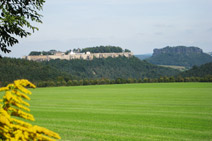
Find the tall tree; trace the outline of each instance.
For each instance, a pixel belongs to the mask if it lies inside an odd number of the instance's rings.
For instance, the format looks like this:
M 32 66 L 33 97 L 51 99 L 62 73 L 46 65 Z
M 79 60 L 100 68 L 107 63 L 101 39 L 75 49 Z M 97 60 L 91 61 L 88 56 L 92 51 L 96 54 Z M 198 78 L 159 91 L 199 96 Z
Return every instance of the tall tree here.
M 30 31 L 35 32 L 33 31 L 38 30 L 38 28 L 30 24 L 30 22 L 35 22 L 42 23 L 41 19 L 42 15 L 39 14 L 38 11 L 42 10 L 43 5 L 45 1 L 46 0 L 1 0 L 0 3 L 0 51 L 4 52 L 5 53 L 9 53 L 11 50 L 7 48 L 12 46 L 18 43 L 18 41 L 17 37 L 21 37 L 22 38 L 31 35 Z

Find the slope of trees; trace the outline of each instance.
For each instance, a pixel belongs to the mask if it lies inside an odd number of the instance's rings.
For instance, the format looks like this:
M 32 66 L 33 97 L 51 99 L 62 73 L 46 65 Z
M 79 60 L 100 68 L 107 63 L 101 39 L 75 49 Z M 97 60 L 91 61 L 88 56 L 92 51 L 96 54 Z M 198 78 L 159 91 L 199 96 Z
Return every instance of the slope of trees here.
M 14 80 L 23 78 L 31 81 L 40 87 L 53 86 L 69 86 L 88 85 L 111 84 L 138 83 L 166 82 L 212 82 L 212 63 L 205 64 L 199 67 L 194 66 L 191 70 L 181 73 L 176 70 L 157 66 L 149 63 L 145 61 L 142 61 L 135 57 L 130 58 L 122 57 L 117 58 L 95 59 L 91 61 L 83 60 L 52 60 L 44 62 L 37 62 L 20 59 L 6 58 L 0 59 L 0 86 L 4 86 L 10 82 L 14 81 Z
M 177 74 L 179 71 L 172 69 L 160 67 L 151 64 L 145 61 L 142 61 L 135 57 L 129 58 L 123 57 L 119 57 L 117 58 L 95 59 L 91 61 L 83 60 L 70 60 L 72 61 L 64 60 L 51 60 L 47 62 L 41 62 L 44 64 L 59 69 L 60 71 L 68 73 L 74 75 L 72 76 L 77 76 L 82 79 L 87 78 L 91 79 L 96 78 L 106 78 L 110 79 L 123 78 L 142 78 L 146 77 L 151 78 L 157 78 L 161 76 L 171 76 Z
M 59 77 L 61 76 L 70 78 L 71 80 L 71 75 L 67 74 L 68 73 L 61 72 L 55 68 L 51 67 L 52 66 L 44 65 L 42 64 L 37 62 L 20 59 L 10 58 L 4 58 L 0 59 L 0 81 L 5 83 L 8 82 L 12 82 L 17 79 L 27 79 L 33 82 L 36 81 L 40 81 L 55 80 Z
M 192 69 L 189 70 L 181 73 L 182 76 L 185 77 L 206 77 L 211 75 L 212 77 L 212 62 L 205 64 L 198 67 L 199 66 L 193 66 Z
M 98 79 L 105 78 L 109 79 L 124 78 L 126 79 L 131 78 L 135 78 L 137 79 L 146 77 L 149 78 L 158 78 L 162 76 L 168 76 L 177 75 L 178 71 L 171 69 L 156 66 L 149 63 L 145 61 L 141 61 L 135 57 L 130 58 L 122 57 L 117 58 L 95 59 L 91 61 L 83 60 L 52 60 L 44 62 L 37 62 L 20 59 L 8 58 L 4 58 L 0 59 L 0 82 L 11 82 L 17 79 L 21 79 L 22 78 L 27 79 L 33 82 L 37 81 L 60 80 L 62 81 L 86 79 Z

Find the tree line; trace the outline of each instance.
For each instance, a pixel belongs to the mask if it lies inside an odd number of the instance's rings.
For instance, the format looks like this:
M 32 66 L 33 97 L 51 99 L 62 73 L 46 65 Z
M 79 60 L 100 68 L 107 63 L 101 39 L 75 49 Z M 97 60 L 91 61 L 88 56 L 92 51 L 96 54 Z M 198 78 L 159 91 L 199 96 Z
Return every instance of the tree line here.
M 54 53 L 58 51 L 55 50 L 51 50 L 49 51 L 31 51 L 29 54 L 29 56 L 33 56 L 44 55 L 52 55 L 56 54 Z
M 98 85 L 117 84 L 122 84 L 141 83 L 164 83 L 183 82 L 212 82 L 212 75 L 207 75 L 209 76 L 201 77 L 184 77 L 186 78 L 180 77 L 168 77 L 152 78 L 135 79 L 131 78 L 125 79 L 121 78 L 113 79 L 114 80 L 104 78 L 100 79 L 89 79 L 73 80 L 69 80 L 67 81 L 64 79 L 57 78 L 59 79 L 55 81 L 52 80 L 48 81 L 38 81 L 32 82 L 38 87 L 49 87 L 68 86 L 77 86 L 94 85 Z M 0 83 L 0 85 L 4 86 L 8 83 Z
M 41 62 L 41 63 L 45 65 L 47 65 L 66 73 L 73 75 L 71 76 L 76 76 L 80 79 L 93 79 L 106 78 L 111 79 L 122 78 L 126 79 L 131 78 L 145 78 L 143 77 L 152 78 L 158 78 L 161 76 L 172 76 L 177 74 L 180 72 L 177 70 L 157 66 L 149 63 L 145 61 L 142 61 L 135 57 L 131 57 L 129 58 L 119 56 L 121 57 L 113 58 L 110 57 L 106 58 L 93 58 L 95 59 L 89 61 L 87 60 L 82 60 L 78 59 L 72 60 L 58 60 L 60 59 Z
M 72 77 L 72 75 L 68 74 L 50 66 L 46 65 L 44 65 L 38 62 L 30 61 L 22 59 L 10 58 L 3 58 L 1 59 L 0 60 L 0 82 L 5 83 L 13 82 L 14 80 L 21 79 L 27 79 L 33 82 L 38 81 L 42 81 L 57 80 L 57 77 L 62 76 L 64 77 L 62 78 L 75 79 L 76 79 L 76 77 Z
M 212 75 L 208 75 L 204 77 L 180 77 L 182 76 L 174 77 L 166 77 L 166 76 L 158 78 L 143 78 L 136 79 L 132 78 L 124 79 L 125 78 L 109 79 L 104 78 L 98 79 L 93 79 L 69 80 L 62 78 L 64 77 L 59 77 L 55 80 L 39 81 L 33 81 L 34 84 L 38 87 L 49 87 L 68 86 L 78 86 L 93 85 L 97 85 L 116 84 L 121 84 L 140 83 L 164 83 L 183 82 L 212 82 Z M 0 87 L 6 86 L 6 85 L 10 83 L 11 82 L 5 81 L 1 82 L 0 83 Z
M 98 53 L 115 53 L 128 52 L 132 52 L 128 49 L 123 50 L 121 47 L 111 46 L 98 46 L 96 47 L 91 47 L 85 48 L 81 50 L 81 53 L 85 52 Z
M 139 83 L 176 82 L 211 82 L 212 70 L 212 63 L 205 64 L 199 67 L 195 66 L 191 69 L 184 72 L 180 72 L 176 70 L 157 66 L 148 63 L 148 62 L 139 60 L 135 57 L 130 58 L 122 57 L 116 58 L 109 58 L 95 59 L 91 61 L 83 60 L 52 60 L 44 62 L 37 62 L 20 59 L 10 58 L 4 58 L 0 59 L 0 85 L 3 86 L 14 81 L 18 79 L 27 79 L 34 83 L 39 87 L 56 86 L 69 86 L 88 85 L 111 84 Z
M 191 69 L 181 73 L 182 76 L 185 77 L 203 77 L 208 75 L 212 75 L 212 62 L 208 63 L 207 63 L 200 66 L 193 66 Z

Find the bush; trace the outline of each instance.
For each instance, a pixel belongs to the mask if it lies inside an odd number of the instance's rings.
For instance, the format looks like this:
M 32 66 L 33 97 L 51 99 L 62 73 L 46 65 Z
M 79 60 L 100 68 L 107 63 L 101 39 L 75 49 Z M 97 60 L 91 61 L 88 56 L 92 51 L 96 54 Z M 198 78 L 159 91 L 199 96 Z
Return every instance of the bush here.
M 3 99 L 0 99 L 1 104 L 0 105 L 0 136 L 0 140 L 35 140 L 33 139 L 40 140 L 54 140 L 51 138 L 60 139 L 60 136 L 56 133 L 45 128 L 35 125 L 34 126 L 29 123 L 26 122 L 21 120 L 22 117 L 22 119 L 34 121 L 34 116 L 24 111 L 30 111 L 29 106 L 29 104 L 22 99 L 30 100 L 29 96 L 27 94 L 31 95 L 31 92 L 24 87 L 30 86 L 29 87 L 35 88 L 36 86 L 27 80 L 17 80 L 12 84 L 8 84 L 6 87 L 0 88 L 0 91 L 5 91 L 5 96 L 4 94 Z M 14 117 L 19 117 L 17 118 L 12 118 Z

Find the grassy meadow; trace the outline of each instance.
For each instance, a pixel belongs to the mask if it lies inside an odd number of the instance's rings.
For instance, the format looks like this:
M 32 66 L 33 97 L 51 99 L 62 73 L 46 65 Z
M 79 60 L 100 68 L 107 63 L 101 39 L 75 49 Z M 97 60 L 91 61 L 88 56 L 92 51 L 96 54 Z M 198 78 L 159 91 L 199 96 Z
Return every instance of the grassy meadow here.
M 47 128 L 59 133 L 63 140 L 87 140 L 85 141 L 94 140 L 131 140 L 199 140 L 212 140 L 212 83 L 155 83 L 153 84 L 135 84 L 113 85 L 84 86 L 72 87 L 39 88 L 32 90 L 33 94 L 31 96 L 31 112 L 35 117 L 36 121 L 33 123 Z

